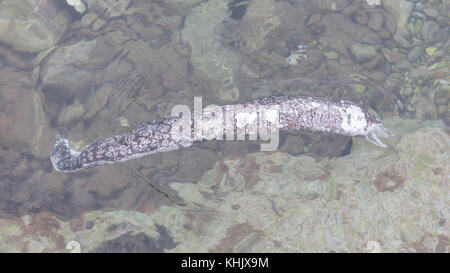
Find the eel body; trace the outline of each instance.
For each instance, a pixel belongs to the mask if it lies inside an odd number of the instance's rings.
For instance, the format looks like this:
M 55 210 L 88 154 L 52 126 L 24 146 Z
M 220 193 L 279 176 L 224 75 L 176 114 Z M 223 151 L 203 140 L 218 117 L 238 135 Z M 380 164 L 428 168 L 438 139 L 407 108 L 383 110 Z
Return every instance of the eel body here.
M 55 169 L 62 172 L 71 172 L 102 164 L 121 162 L 159 152 L 163 152 L 190 146 L 196 142 L 218 140 L 229 140 L 260 139 L 267 140 L 273 138 L 279 132 L 289 132 L 303 130 L 318 132 L 325 132 L 350 136 L 361 136 L 378 146 L 387 147 L 378 139 L 388 137 L 387 131 L 378 119 L 352 102 L 332 99 L 300 96 L 272 96 L 259 99 L 243 104 L 219 106 L 209 106 L 199 111 L 174 113 L 170 116 L 157 120 L 141 124 L 132 131 L 119 135 L 112 136 L 95 142 L 78 151 L 71 148 L 67 139 L 59 138 L 51 152 L 51 161 Z

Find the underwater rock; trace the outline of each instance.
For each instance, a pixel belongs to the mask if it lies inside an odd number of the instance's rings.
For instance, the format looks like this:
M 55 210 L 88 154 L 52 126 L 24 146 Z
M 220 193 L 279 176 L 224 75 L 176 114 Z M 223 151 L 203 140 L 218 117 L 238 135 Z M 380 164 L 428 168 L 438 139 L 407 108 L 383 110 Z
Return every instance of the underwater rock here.
M 109 19 L 123 15 L 125 15 L 130 5 L 131 0 L 84 0 L 86 3 L 88 7 L 88 11 L 91 12 L 98 13 L 96 14 L 101 14 L 104 19 Z
M 239 90 L 235 87 L 224 87 L 220 89 L 218 93 L 219 93 L 219 98 L 224 102 L 228 103 L 232 102 L 236 102 L 239 98 Z
M 42 87 L 45 97 L 51 100 L 55 98 L 54 95 L 58 94 L 70 101 L 78 97 L 82 97 L 87 92 L 92 91 L 92 84 L 94 76 L 91 72 L 84 70 L 78 69 L 70 65 L 53 65 L 55 66 L 44 67 L 41 74 L 42 80 Z
M 360 25 L 349 20 L 347 16 L 337 13 L 331 13 L 323 16 L 320 25 L 323 25 L 325 27 L 325 31 L 320 34 L 319 42 L 326 48 L 330 50 L 336 51 L 340 55 L 348 55 L 348 50 L 352 45 L 361 41 L 366 37 L 372 37 L 375 33 L 371 30 L 365 26 Z
M 380 31 L 384 23 L 383 20 L 383 14 L 381 13 L 371 13 L 369 17 L 368 26 L 370 28 L 375 31 Z
M 243 38 L 245 42 L 246 48 L 250 54 L 253 52 L 257 51 L 266 44 L 266 36 L 273 30 L 280 25 L 281 21 L 280 15 L 276 13 L 276 5 L 273 1 L 267 0 L 260 0 L 262 1 L 253 2 L 247 7 L 247 11 L 241 21 L 239 29 L 239 35 Z
M 408 30 L 404 28 L 400 29 L 397 29 L 396 33 L 394 34 L 393 39 L 399 46 L 406 48 L 410 48 L 411 46 L 411 44 L 409 40 L 410 38 L 410 34 Z
M 176 175 L 178 180 L 194 182 L 199 180 L 206 171 L 212 168 L 217 161 L 217 155 L 214 151 L 205 149 L 199 149 L 193 148 L 180 151 L 179 165 L 179 169 Z
M 216 32 L 219 27 L 227 17 L 228 6 L 225 1 L 212 0 L 207 2 L 202 3 L 194 8 L 186 17 L 181 33 L 183 41 L 190 45 L 191 49 L 191 62 L 194 68 L 212 80 L 222 84 L 233 83 L 233 71 L 237 68 L 240 63 L 240 59 L 239 55 L 227 48 L 221 45 L 220 41 L 216 40 L 217 36 Z
M 437 23 L 433 21 L 425 21 L 421 30 L 421 36 L 423 40 L 428 41 L 433 41 L 437 38 L 436 35 L 439 31 L 439 27 Z
M 96 14 L 94 13 L 88 12 L 90 13 L 87 13 L 82 17 L 80 22 L 82 27 L 88 27 L 98 18 Z
M 176 91 L 183 89 L 188 79 L 188 59 L 186 56 L 178 55 L 175 49 L 178 45 L 178 41 L 174 41 L 166 46 L 159 48 L 152 47 L 150 43 L 140 40 L 138 41 L 130 41 L 125 44 L 124 49 L 127 53 L 126 61 L 133 66 L 142 76 L 144 78 L 145 86 L 151 93 L 159 93 L 158 96 L 152 96 L 153 98 L 157 97 L 163 93 L 161 89 L 178 90 Z
M 431 18 L 435 18 L 439 16 L 439 12 L 436 9 L 432 8 L 427 8 L 422 11 L 426 14 L 424 15 L 426 15 Z
M 29 0 L 5 0 L 0 3 L 0 42 L 10 45 L 14 50 L 28 52 L 38 52 L 50 48 L 56 44 L 66 29 L 71 19 L 67 11 L 60 9 L 55 1 L 43 0 L 39 1 Z
M 401 58 L 398 53 L 392 50 L 393 49 L 385 48 L 381 48 L 381 50 L 380 50 L 382 54 L 389 63 L 399 63 L 401 60 Z
M 411 77 L 417 79 L 427 79 L 431 76 L 432 72 L 430 71 L 429 71 L 428 67 L 424 65 L 421 65 L 411 71 Z
M 284 151 L 292 155 L 297 155 L 303 152 L 304 152 L 303 142 L 303 138 L 300 136 L 288 135 L 284 143 L 280 148 L 280 151 Z
M 0 83 L 0 139 L 2 144 L 6 147 L 30 154 L 36 154 L 36 151 L 41 143 L 41 139 L 47 127 L 46 121 L 43 110 L 40 95 L 35 90 L 31 90 L 17 85 Z
M 96 32 L 103 28 L 106 24 L 107 22 L 104 20 L 100 18 L 97 18 L 93 23 L 91 26 L 91 30 L 94 32 Z
M 324 0 L 317 0 L 319 1 L 314 1 L 310 3 L 314 8 L 318 8 L 319 9 L 323 12 L 336 12 L 345 8 L 349 5 L 351 1 L 345 0 L 330 1 Z
M 405 27 L 407 23 L 414 4 L 412 2 L 403 0 L 392 0 L 390 1 L 386 1 L 384 4 L 385 9 L 389 11 L 393 11 L 396 16 L 397 21 L 396 19 L 397 24 L 396 25 L 397 29 L 401 29 Z
M 147 236 L 144 232 L 134 235 L 127 233 L 120 236 L 119 237 L 109 241 L 102 242 L 102 244 L 91 252 L 96 253 L 159 253 L 164 252 L 165 249 L 169 249 L 175 247 L 176 245 L 171 237 L 167 233 L 166 227 L 155 225 L 160 234 L 158 240 Z M 119 228 L 119 226 L 115 227 L 114 226 L 110 229 Z
M 48 66 L 68 65 L 72 65 L 78 68 L 82 68 L 92 70 L 103 68 L 108 63 L 114 59 L 119 50 L 110 44 L 101 36 L 92 40 L 82 40 L 74 44 L 61 47 L 55 50 L 54 54 L 50 57 L 46 64 Z
M 368 23 L 369 19 L 369 18 L 366 12 L 362 11 L 357 11 L 353 16 L 353 18 L 358 24 L 365 25 Z
M 66 125 L 71 125 L 72 122 L 76 121 L 80 118 L 82 117 L 85 112 L 85 106 L 78 101 L 76 101 L 72 104 L 68 105 L 63 108 L 57 120 L 58 125 L 62 126 Z
M 434 102 L 439 106 L 444 106 L 444 109 L 450 101 L 450 85 L 441 85 L 439 89 L 435 92 L 434 97 Z
M 398 73 L 391 73 L 387 78 L 385 84 L 386 88 L 392 92 L 399 88 L 402 83 L 403 78 L 402 74 Z
M 438 112 L 437 108 L 430 96 L 424 95 L 426 96 L 419 96 L 417 100 L 418 100 L 415 104 L 415 117 L 422 120 L 428 120 L 437 119 L 438 117 Z M 411 101 L 414 97 L 414 95 L 411 99 Z
M 119 51 L 119 48 L 112 46 L 101 36 L 93 40 L 83 40 L 75 44 L 64 46 L 57 49 L 54 52 L 43 65 L 41 71 L 42 87 L 45 95 L 58 93 L 61 95 L 71 99 L 78 98 L 83 94 L 92 90 L 92 85 L 94 81 L 94 73 L 91 71 L 105 67 L 108 63 L 112 61 Z
M 124 78 L 128 75 L 132 74 L 133 68 L 133 64 L 124 59 L 119 58 L 115 58 L 112 62 L 108 64 L 105 68 L 97 72 L 101 75 L 101 83 L 112 82 L 118 79 Z
M 332 51 L 328 51 L 323 53 L 326 58 L 331 60 L 336 59 L 338 59 L 339 55 L 336 52 Z
M 409 51 L 406 58 L 407 58 L 407 60 L 411 62 L 415 62 L 420 59 L 423 55 L 423 48 L 419 46 L 415 46 L 412 50 Z
M 96 91 L 90 103 L 89 104 L 88 109 L 85 115 L 84 116 L 85 119 L 89 119 L 95 116 L 107 103 L 108 99 L 110 95 L 114 90 L 112 84 L 106 83 L 105 83 Z
M 360 64 L 366 63 L 368 62 L 377 56 L 377 52 L 375 48 L 372 46 L 364 44 L 356 43 L 350 47 L 350 52 L 354 58 L 357 63 Z
M 190 8 L 194 6 L 203 1 L 204 0 L 166 0 L 165 2 L 171 7 L 172 7 L 180 11 L 185 11 Z

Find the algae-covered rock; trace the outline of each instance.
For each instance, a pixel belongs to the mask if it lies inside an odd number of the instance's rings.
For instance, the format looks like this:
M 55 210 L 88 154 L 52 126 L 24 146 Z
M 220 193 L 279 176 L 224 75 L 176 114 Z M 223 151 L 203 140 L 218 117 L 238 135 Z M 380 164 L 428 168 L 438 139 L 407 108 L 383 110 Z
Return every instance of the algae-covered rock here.
M 191 48 L 191 61 L 194 68 L 205 75 L 212 80 L 222 83 L 231 83 L 233 80 L 233 72 L 240 62 L 240 57 L 234 52 L 227 48 L 222 46 L 219 41 L 215 40 L 216 36 L 216 32 L 219 27 L 227 17 L 227 3 L 219 0 L 213 0 L 202 3 L 194 8 L 187 16 L 183 28 L 181 32 L 183 40 L 187 42 Z
M 352 152 L 347 156 L 319 161 L 307 156 L 292 156 L 284 152 L 256 152 L 243 157 L 226 158 L 218 162 L 196 183 L 173 183 L 169 186 L 178 192 L 185 205 L 165 205 L 156 209 L 151 206 L 140 206 L 139 210 L 91 211 L 71 220 L 63 221 L 48 213 L 39 213 L 26 217 L 0 221 L 0 251 L 21 251 L 96 252 L 100 251 L 191 252 L 207 251 L 216 252 L 330 252 L 369 252 L 375 247 L 382 252 L 445 252 L 449 250 L 450 226 L 449 194 L 450 190 L 448 165 L 450 136 L 441 123 L 402 119 L 385 120 L 386 126 L 393 129 L 397 134 L 387 140 L 390 149 L 379 148 L 357 137 Z

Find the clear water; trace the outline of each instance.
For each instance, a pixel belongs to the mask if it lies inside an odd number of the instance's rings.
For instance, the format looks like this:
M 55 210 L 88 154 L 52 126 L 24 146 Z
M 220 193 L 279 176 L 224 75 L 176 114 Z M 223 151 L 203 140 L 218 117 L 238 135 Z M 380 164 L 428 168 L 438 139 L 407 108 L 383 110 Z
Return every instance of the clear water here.
M 7 28 L 0 27 L 0 220 L 4 241 L 0 251 L 27 251 L 67 252 L 66 246 L 73 240 L 81 246 L 80 251 L 211 252 L 287 252 L 370 251 L 369 242 L 386 246 L 387 251 L 432 251 L 445 251 L 442 245 L 431 247 L 420 245 L 422 237 L 405 239 L 400 212 L 382 216 L 376 209 L 363 218 L 364 205 L 352 210 L 352 198 L 364 203 L 379 198 L 394 204 L 403 200 L 408 184 L 420 183 L 408 174 L 368 168 L 364 177 L 359 170 L 367 167 L 355 153 L 380 153 L 376 147 L 360 138 L 304 132 L 281 136 L 279 152 L 261 153 L 259 141 L 218 141 L 201 143 L 188 148 L 157 154 L 126 162 L 100 166 L 72 173 L 61 173 L 54 170 L 49 159 L 49 153 L 59 135 L 69 138 L 72 147 L 79 149 L 97 140 L 129 130 L 140 123 L 161 118 L 169 114 L 175 105 L 182 104 L 193 108 L 194 97 L 202 97 L 202 104 L 236 104 L 267 96 L 297 94 L 350 100 L 378 115 L 383 120 L 440 121 L 440 127 L 447 128 L 449 120 L 448 5 L 445 1 L 221 1 L 125 1 L 86 1 L 88 10 L 81 14 L 62 2 L 38 4 L 20 0 L 0 2 L 0 19 Z M 448 194 L 443 190 L 441 203 L 435 206 L 419 199 L 417 206 L 435 214 L 436 230 L 443 242 L 448 242 Z M 339 168 L 350 171 L 353 182 L 340 180 Z M 43 234 L 50 242 L 60 235 L 63 239 L 54 244 L 38 241 L 38 234 Z M 17 17 L 19 3 L 35 8 Z M 391 128 L 400 136 L 409 130 L 401 127 Z M 351 183 L 360 183 L 365 187 L 347 188 Z M 448 145 L 440 157 L 448 159 Z M 366 228 L 378 221 L 377 229 Z M 296 218 L 299 214 L 311 217 Z

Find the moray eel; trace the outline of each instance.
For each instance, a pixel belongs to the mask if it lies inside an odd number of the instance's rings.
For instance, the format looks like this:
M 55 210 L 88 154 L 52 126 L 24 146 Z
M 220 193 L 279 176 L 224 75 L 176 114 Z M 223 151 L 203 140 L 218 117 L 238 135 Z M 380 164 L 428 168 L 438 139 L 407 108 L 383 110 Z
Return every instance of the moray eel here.
M 388 130 L 375 117 L 352 102 L 325 98 L 298 96 L 272 96 L 254 100 L 248 103 L 242 104 L 219 106 L 210 106 L 196 112 L 181 111 L 165 118 L 141 124 L 132 131 L 119 135 L 112 136 L 95 142 L 87 146 L 80 151 L 75 151 L 70 147 L 67 139 L 59 138 L 51 152 L 51 161 L 55 170 L 63 172 L 72 172 L 90 167 L 110 163 L 121 162 L 159 152 L 163 152 L 190 146 L 195 143 L 203 141 L 220 140 L 228 140 L 261 139 L 268 140 L 279 132 L 290 132 L 304 130 L 315 132 L 324 132 L 350 136 L 360 136 L 380 147 L 387 147 L 378 139 L 389 137 Z

